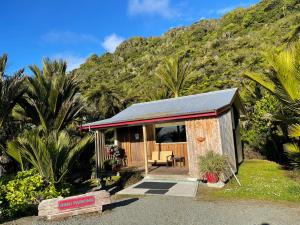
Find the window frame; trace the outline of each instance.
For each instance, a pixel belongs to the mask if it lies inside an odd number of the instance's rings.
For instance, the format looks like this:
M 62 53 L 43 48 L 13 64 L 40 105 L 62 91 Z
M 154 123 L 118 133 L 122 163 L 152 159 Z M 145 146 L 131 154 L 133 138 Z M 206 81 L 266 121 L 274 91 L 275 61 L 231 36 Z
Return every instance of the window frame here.
M 184 121 L 182 122 L 164 123 L 154 124 L 153 128 L 154 130 L 155 144 L 182 144 L 187 143 L 187 138 L 186 125 Z M 185 128 L 185 137 L 186 141 L 169 142 L 157 142 L 157 135 L 156 128 L 165 127 L 175 127 L 178 126 L 184 126 Z

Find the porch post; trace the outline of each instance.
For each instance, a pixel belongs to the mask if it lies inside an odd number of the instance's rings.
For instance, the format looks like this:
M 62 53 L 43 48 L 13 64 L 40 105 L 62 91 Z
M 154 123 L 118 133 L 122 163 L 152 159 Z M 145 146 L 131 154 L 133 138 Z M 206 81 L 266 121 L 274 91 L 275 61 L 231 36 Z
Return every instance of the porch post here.
M 105 143 L 105 135 L 104 131 L 99 131 L 99 168 L 100 170 L 103 169 L 103 165 L 105 158 L 104 159 Z
M 95 154 L 96 170 L 96 178 L 100 177 L 99 176 L 100 167 L 99 156 L 99 131 L 95 131 Z
M 99 175 L 99 174 L 102 168 L 103 168 L 104 156 L 105 140 L 104 136 L 104 132 L 97 130 L 95 133 L 95 147 L 96 165 L 96 175 L 98 179 Z
M 146 125 L 143 125 L 143 134 L 144 150 L 145 166 L 145 176 L 149 175 L 148 174 L 148 166 L 147 151 L 148 153 L 147 148 L 147 136 Z
M 117 132 L 117 128 L 114 128 L 114 145 L 119 146 L 118 137 Z

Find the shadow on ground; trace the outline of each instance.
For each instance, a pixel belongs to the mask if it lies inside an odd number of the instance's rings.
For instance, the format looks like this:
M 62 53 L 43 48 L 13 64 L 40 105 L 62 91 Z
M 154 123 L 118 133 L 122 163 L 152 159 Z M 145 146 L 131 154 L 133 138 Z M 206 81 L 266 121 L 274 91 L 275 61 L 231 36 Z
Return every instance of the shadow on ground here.
M 128 199 L 122 200 L 112 203 L 109 205 L 104 206 L 104 208 L 102 209 L 107 210 L 111 210 L 115 208 L 126 206 L 132 203 L 137 201 L 138 200 L 140 199 L 138 198 L 132 198 Z

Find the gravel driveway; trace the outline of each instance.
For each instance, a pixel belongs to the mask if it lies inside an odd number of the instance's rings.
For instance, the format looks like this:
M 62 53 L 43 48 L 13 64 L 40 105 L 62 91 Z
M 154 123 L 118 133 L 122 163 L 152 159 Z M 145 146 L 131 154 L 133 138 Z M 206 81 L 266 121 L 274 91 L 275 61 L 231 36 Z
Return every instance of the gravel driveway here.
M 300 208 L 292 208 L 282 205 L 272 205 L 268 203 L 246 202 L 209 202 L 196 200 L 192 198 L 160 196 L 147 196 L 140 198 L 136 198 L 117 200 L 120 202 L 114 204 L 111 209 L 107 209 L 102 215 L 98 214 L 92 214 L 74 217 L 64 220 L 48 222 L 49 221 L 36 221 L 29 224 L 50 225 L 54 225 L 58 224 L 63 225 L 107 225 L 149 225 L 160 224 L 158 225 L 184 224 L 191 225 L 195 224 L 212 225 L 268 225 L 289 225 L 287 224 L 295 225 L 300 224 Z

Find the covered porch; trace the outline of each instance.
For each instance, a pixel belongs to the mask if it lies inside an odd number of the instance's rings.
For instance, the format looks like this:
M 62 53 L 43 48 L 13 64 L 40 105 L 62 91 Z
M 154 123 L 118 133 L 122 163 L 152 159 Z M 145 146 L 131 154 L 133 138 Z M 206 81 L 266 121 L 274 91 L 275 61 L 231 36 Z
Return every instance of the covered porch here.
M 143 172 L 144 176 L 153 175 L 176 175 L 187 176 L 189 175 L 188 162 L 188 155 L 186 139 L 186 132 L 184 122 L 174 122 L 170 123 L 157 123 L 134 126 L 119 127 L 113 128 L 114 134 L 114 144 L 125 150 L 125 157 L 123 167 L 127 168 L 134 167 Z M 103 166 L 105 160 L 109 159 L 109 156 L 106 151 L 105 136 L 106 129 L 100 129 L 95 132 L 96 167 L 98 172 L 99 171 L 103 170 Z

